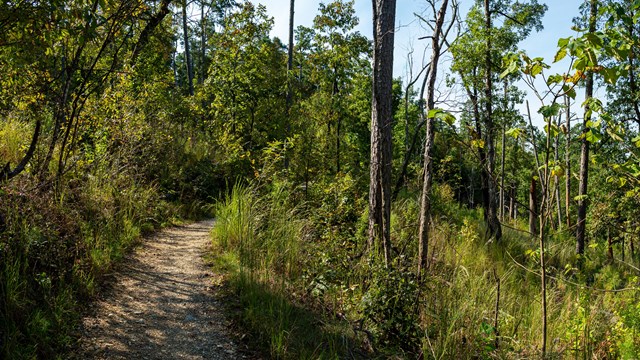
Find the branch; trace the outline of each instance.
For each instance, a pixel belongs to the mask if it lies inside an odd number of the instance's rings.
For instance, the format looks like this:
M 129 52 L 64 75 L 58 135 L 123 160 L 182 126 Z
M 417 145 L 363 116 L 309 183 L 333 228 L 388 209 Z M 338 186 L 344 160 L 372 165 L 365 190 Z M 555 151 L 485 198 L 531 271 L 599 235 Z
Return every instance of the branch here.
M 32 139 L 31 143 L 27 152 L 21 161 L 14 170 L 10 170 L 10 165 L 8 162 L 5 166 L 0 172 L 0 183 L 5 182 L 13 178 L 19 174 L 25 169 L 27 164 L 29 163 L 35 152 L 41 128 L 42 120 L 38 118 Z
M 526 26 L 523 23 L 516 19 L 511 16 L 508 15 L 500 11 L 494 11 L 497 13 L 518 24 L 521 26 Z
M 134 48 L 131 60 L 131 64 L 134 64 L 143 48 L 146 46 L 152 33 L 156 29 L 166 16 L 169 12 L 169 6 L 172 0 L 162 0 L 160 7 L 158 11 L 151 19 L 146 25 L 142 31 L 138 40 Z

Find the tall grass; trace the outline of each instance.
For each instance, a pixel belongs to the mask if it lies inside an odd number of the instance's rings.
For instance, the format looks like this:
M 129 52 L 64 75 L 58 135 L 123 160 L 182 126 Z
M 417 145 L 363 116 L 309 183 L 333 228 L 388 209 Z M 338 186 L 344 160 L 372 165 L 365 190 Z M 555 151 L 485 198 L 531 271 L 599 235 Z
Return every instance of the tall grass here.
M 486 242 L 482 213 L 458 206 L 446 186 L 436 187 L 434 194 L 434 222 L 430 231 L 428 275 L 422 285 L 415 282 L 417 198 L 409 195 L 393 204 L 392 217 L 393 265 L 387 269 L 373 256 L 366 255 L 366 213 L 356 219 L 358 201 L 349 202 L 349 184 L 338 181 L 335 186 L 344 196 L 335 196 L 333 190 L 326 190 L 317 204 L 302 212 L 287 202 L 288 193 L 280 188 L 267 192 L 241 186 L 235 187 L 229 197 L 217 207 L 218 222 L 212 233 L 216 245 L 224 255 L 218 258 L 236 261 L 231 282 L 241 298 L 243 323 L 254 331 L 271 356 L 280 358 L 344 356 L 345 350 L 336 339 L 348 339 L 347 344 L 367 344 L 371 351 L 362 356 L 385 358 L 482 359 L 497 358 L 512 359 L 540 357 L 542 312 L 537 241 L 518 229 L 527 225 L 513 222 L 500 243 Z M 579 272 L 571 266 L 575 260 L 572 239 L 555 234 L 548 239 L 548 358 L 636 358 L 640 348 L 640 296 L 633 288 L 638 280 L 627 267 L 608 264 L 595 245 L 588 250 L 587 272 Z M 316 331 L 300 319 L 320 307 L 342 320 L 337 332 L 321 331 L 321 345 L 306 344 L 305 334 Z M 626 286 L 630 291 L 607 292 L 602 289 L 619 289 Z M 312 349 L 334 349 L 327 353 Z
M 298 303 L 300 299 L 291 295 L 300 291 L 303 249 L 308 238 L 307 221 L 303 219 L 301 211 L 288 203 L 288 195 L 285 189 L 276 187 L 264 198 L 259 197 L 254 187 L 236 184 L 227 198 L 215 207 L 216 223 L 211 234 L 213 239 L 218 267 L 228 272 L 231 286 L 237 294 L 241 305 L 240 321 L 249 329 L 260 346 L 273 358 L 301 359 L 338 358 L 346 354 L 352 340 L 344 335 L 350 328 L 342 329 L 339 322 L 332 321 Z

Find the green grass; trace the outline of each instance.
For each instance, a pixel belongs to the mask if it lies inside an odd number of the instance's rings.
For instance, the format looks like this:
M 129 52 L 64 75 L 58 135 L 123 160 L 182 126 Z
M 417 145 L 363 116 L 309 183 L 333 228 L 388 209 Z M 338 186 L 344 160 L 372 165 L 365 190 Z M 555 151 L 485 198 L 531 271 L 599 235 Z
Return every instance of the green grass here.
M 253 188 L 236 185 L 229 196 L 216 207 L 216 224 L 211 232 L 214 244 L 213 262 L 216 269 L 226 274 L 229 285 L 238 301 L 238 321 L 251 335 L 258 347 L 272 358 L 289 359 L 334 359 L 358 355 L 354 331 L 348 323 L 329 318 L 325 312 L 311 310 L 301 302 L 302 298 L 292 295 L 300 289 L 294 285 L 301 273 L 302 240 L 305 234 L 305 222 L 301 220 L 297 210 L 287 206 L 282 188 L 272 193 L 268 202 L 258 200 Z
M 487 242 L 481 212 L 458 207 L 446 188 L 436 188 L 434 223 L 430 232 L 428 276 L 422 285 L 415 284 L 417 198 L 406 196 L 393 205 L 392 232 L 395 258 L 391 269 L 385 269 L 376 258 L 362 253 L 366 239 L 366 214 L 353 222 L 354 201 L 343 201 L 328 190 L 318 204 L 307 204 L 305 212 L 286 202 L 287 192 L 277 186 L 269 191 L 237 186 L 228 198 L 217 206 L 218 222 L 212 233 L 214 244 L 219 247 L 217 262 L 229 276 L 229 282 L 240 302 L 240 321 L 269 355 L 278 358 L 299 358 L 342 357 L 350 351 L 342 345 L 349 338 L 360 344 L 367 342 L 375 349 L 366 357 L 395 358 L 478 359 L 500 358 L 509 359 L 540 357 L 542 318 L 538 242 L 517 229 L 527 227 L 524 223 L 512 223 L 499 244 Z M 584 271 L 576 270 L 572 238 L 561 232 L 547 238 L 547 307 L 548 319 L 547 356 L 552 359 L 635 358 L 640 349 L 640 296 L 634 288 L 638 282 L 638 275 L 622 264 L 609 264 L 601 246 L 589 247 Z M 336 331 L 329 331 L 313 308 L 346 320 Z M 500 286 L 497 329 L 495 323 L 498 282 Z M 617 293 L 602 290 L 625 288 L 630 290 Z M 306 334 L 312 334 L 316 341 L 310 343 Z M 355 338 L 354 327 L 361 329 Z

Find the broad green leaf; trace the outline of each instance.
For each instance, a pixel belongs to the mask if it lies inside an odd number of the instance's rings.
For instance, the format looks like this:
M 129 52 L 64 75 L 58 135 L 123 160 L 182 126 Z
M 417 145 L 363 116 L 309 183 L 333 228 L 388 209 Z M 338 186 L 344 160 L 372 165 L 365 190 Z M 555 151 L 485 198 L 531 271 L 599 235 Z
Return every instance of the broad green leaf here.
M 454 124 L 456 120 L 455 116 L 454 116 L 449 112 L 439 108 L 431 109 L 428 113 L 428 118 L 435 118 L 441 120 L 445 122 L 449 125 L 453 125 Z
M 567 53 L 567 52 L 566 48 L 561 48 L 556 54 L 554 58 L 554 63 L 561 61 L 562 59 L 566 57 Z
M 521 134 L 523 130 L 519 128 L 514 128 L 507 130 L 505 133 L 505 135 L 515 138 L 518 138 Z
M 615 132 L 609 128 L 607 128 L 606 131 L 609 136 L 616 141 L 621 142 L 624 140 Z
M 544 116 L 542 117 L 548 118 L 553 116 L 557 116 L 562 106 L 557 103 L 555 103 L 551 105 L 542 106 L 537 112 Z
M 564 85 L 563 88 L 564 93 L 572 99 L 575 99 L 577 94 L 574 86 Z
M 570 37 L 568 38 L 560 38 L 558 41 L 558 47 L 563 48 L 567 46 L 568 45 L 571 38 Z
M 552 137 L 556 137 L 559 133 L 559 128 L 557 125 L 553 124 L 551 124 L 551 126 L 550 130 L 548 125 L 545 125 L 544 128 L 545 132 L 551 136 Z
M 428 118 L 436 118 L 438 115 L 439 114 L 443 112 L 443 110 L 439 108 L 437 108 L 429 110 L 428 114 Z
M 590 129 L 585 135 L 586 140 L 591 143 L 596 143 L 601 140 L 603 136 L 599 132 L 594 129 Z
M 563 80 L 563 76 L 558 74 L 556 74 L 548 77 L 547 81 L 547 85 L 558 84 L 562 82 Z

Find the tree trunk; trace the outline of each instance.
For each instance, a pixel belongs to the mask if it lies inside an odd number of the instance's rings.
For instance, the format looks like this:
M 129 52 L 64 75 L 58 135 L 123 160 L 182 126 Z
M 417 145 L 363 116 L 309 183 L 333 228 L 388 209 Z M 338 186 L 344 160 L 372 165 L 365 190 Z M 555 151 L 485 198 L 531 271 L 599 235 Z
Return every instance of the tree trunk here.
M 187 74 L 189 91 L 189 95 L 192 96 L 194 95 L 193 72 L 188 31 L 187 5 L 187 1 L 183 0 L 182 5 L 182 17 L 183 33 L 185 52 L 185 58 Z
M 555 184 L 555 195 L 557 207 L 557 211 L 558 229 L 562 229 L 563 224 L 562 213 L 561 197 L 560 192 L 560 177 L 556 174 L 554 178 Z M 560 160 L 559 157 L 559 138 L 560 136 L 558 132 L 558 135 L 556 135 L 554 147 L 554 163 L 558 164 Z M 557 127 L 560 128 L 561 122 L 561 117 L 562 116 L 558 115 L 557 120 Z
M 570 150 L 571 127 L 570 118 L 571 117 L 570 110 L 570 100 L 568 96 L 565 96 L 566 114 L 566 128 L 565 161 L 565 200 L 566 222 L 567 228 L 571 228 L 570 204 L 571 204 L 570 196 L 571 192 L 571 173 Z
M 506 124 L 503 124 L 502 131 L 502 135 L 501 144 L 502 148 L 501 153 L 501 167 L 500 190 L 500 198 L 499 200 L 500 208 L 499 212 L 501 221 L 504 221 L 505 199 L 505 191 L 504 187 L 505 179 L 505 158 L 506 136 Z
M 503 120 L 502 128 L 501 149 L 501 170 L 499 202 L 500 209 L 499 212 L 500 220 L 503 221 L 505 220 L 504 214 L 505 210 L 505 190 L 504 186 L 505 178 L 505 165 L 506 143 L 506 116 Z M 506 80 L 504 83 L 504 110 L 506 114 L 508 106 L 508 86 Z
M 431 207 L 431 201 L 430 194 L 433 176 L 432 171 L 432 151 L 434 140 L 434 118 L 427 116 L 427 127 L 424 155 L 423 187 L 422 188 L 418 239 L 419 237 L 418 272 L 418 279 L 427 265 L 429 225 L 430 225 Z M 432 45 L 431 66 L 428 74 L 427 101 L 427 106 L 426 110 L 427 114 L 435 108 L 434 93 L 437 74 L 438 64 L 440 56 L 440 38 L 448 4 L 448 0 L 444 0 L 436 18 L 434 34 L 432 38 Z
M 536 232 L 536 211 L 537 207 L 536 200 L 536 181 L 534 176 L 532 176 L 531 179 L 529 194 L 529 231 L 531 236 L 535 236 Z
M 33 136 L 29 147 L 23 158 L 21 160 L 12 171 L 10 167 L 10 163 L 6 163 L 6 164 L 0 171 L 0 184 L 4 183 L 18 175 L 24 170 L 32 158 L 35 152 L 40 134 L 41 130 L 42 121 L 40 117 L 37 117 L 36 123 Z
M 373 34 L 374 40 L 373 63 L 371 146 L 369 209 L 369 248 L 374 248 L 377 239 L 380 243 L 386 267 L 390 265 L 390 212 L 391 193 L 390 189 L 392 152 L 391 134 L 392 116 L 392 93 L 394 40 L 396 5 L 396 0 L 372 0 L 373 10 Z
M 206 70 L 206 28 L 205 7 L 205 3 L 204 0 L 201 4 L 201 39 L 200 70 L 198 80 L 199 85 L 204 83 L 207 68 Z
M 295 0 L 290 0 L 289 29 L 287 70 L 287 92 L 286 96 L 287 116 L 285 130 L 285 138 L 284 142 L 285 146 L 284 159 L 284 167 L 287 171 L 289 167 L 289 159 L 287 149 L 287 143 L 291 130 L 291 109 L 293 102 L 293 95 L 292 78 L 293 64 L 294 30 Z
M 584 253 L 586 234 L 586 215 L 588 203 L 587 192 L 589 165 L 589 143 L 584 135 L 581 140 L 581 153 L 580 172 L 579 177 L 580 181 L 579 185 L 578 212 L 576 232 L 576 253 L 580 255 Z M 593 34 L 596 30 L 597 6 L 597 0 L 590 0 L 589 33 Z M 594 77 L 593 72 L 589 71 L 587 74 L 585 94 L 585 102 L 587 102 L 593 97 Z M 583 134 L 586 135 L 590 130 L 588 125 L 591 120 L 591 113 L 589 105 L 585 105 L 585 113 L 583 127 Z
M 407 175 L 408 167 L 416 147 L 421 128 L 426 122 L 424 114 L 424 104 L 422 100 L 423 99 L 428 79 L 428 73 L 424 78 L 419 96 L 420 101 L 419 104 L 419 113 L 420 121 L 415 127 L 411 142 L 409 144 L 408 137 L 408 92 L 411 86 L 415 84 L 419 78 L 421 73 L 427 69 L 430 65 L 426 65 L 414 80 L 407 85 L 405 95 L 405 118 L 406 122 L 405 127 L 405 153 L 402 167 L 392 194 L 392 199 L 396 199 L 401 189 L 405 183 Z
M 482 166 L 485 173 L 486 183 L 488 190 L 488 207 L 485 212 L 485 219 L 488 225 L 489 237 L 494 237 L 496 242 L 500 241 L 502 234 L 501 224 L 498 219 L 497 212 L 497 202 L 496 185 L 493 176 L 495 172 L 495 148 L 494 137 L 495 131 L 493 117 L 492 101 L 493 101 L 492 91 L 493 83 L 492 85 L 493 73 L 491 57 L 492 39 L 491 32 L 492 26 L 490 6 L 490 0 L 484 0 L 485 13 L 486 39 L 485 68 L 485 117 L 486 135 L 487 159 L 486 166 Z
M 131 58 L 131 65 L 135 64 L 140 53 L 145 46 L 148 42 L 150 37 L 155 29 L 164 19 L 170 11 L 169 6 L 172 0 L 162 0 L 160 4 L 160 8 L 156 14 L 151 17 L 141 32 L 139 37 L 134 47 Z
M 635 46 L 631 46 L 630 48 L 628 60 L 629 64 L 629 69 L 628 73 L 629 81 L 629 89 L 632 96 L 630 97 L 634 111 L 636 124 L 638 125 L 638 129 L 640 132 L 640 106 L 639 101 L 637 96 L 638 92 L 638 88 L 635 71 L 635 66 L 636 50 Z M 628 25 L 629 38 L 634 40 L 634 28 L 635 24 Z M 631 17 L 634 15 L 632 10 Z

